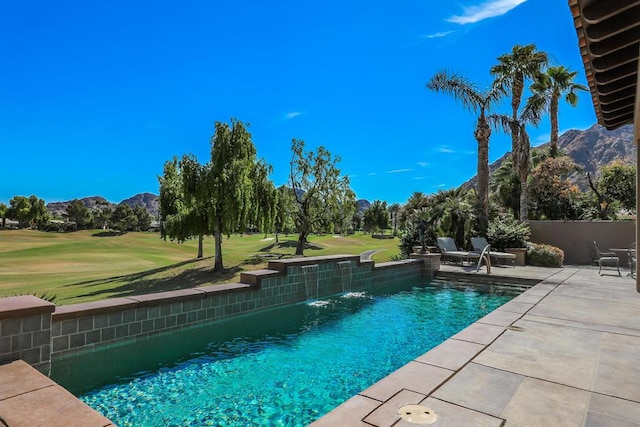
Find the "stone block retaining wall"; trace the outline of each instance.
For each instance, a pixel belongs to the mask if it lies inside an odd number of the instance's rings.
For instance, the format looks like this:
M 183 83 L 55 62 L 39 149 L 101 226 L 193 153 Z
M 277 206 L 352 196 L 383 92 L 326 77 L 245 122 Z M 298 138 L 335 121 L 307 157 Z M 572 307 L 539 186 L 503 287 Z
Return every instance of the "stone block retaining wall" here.
M 289 259 L 269 262 L 267 269 L 241 273 L 241 282 L 112 299 L 58 307 L 32 296 L 15 297 L 0 299 L 0 363 L 22 358 L 43 372 L 49 372 L 51 358 L 64 357 L 120 341 L 145 337 L 151 334 L 174 330 L 225 317 L 320 298 L 347 291 L 371 290 L 391 282 L 432 277 L 439 266 L 439 258 L 426 258 L 376 264 L 372 261 L 360 261 L 359 256 L 347 255 Z

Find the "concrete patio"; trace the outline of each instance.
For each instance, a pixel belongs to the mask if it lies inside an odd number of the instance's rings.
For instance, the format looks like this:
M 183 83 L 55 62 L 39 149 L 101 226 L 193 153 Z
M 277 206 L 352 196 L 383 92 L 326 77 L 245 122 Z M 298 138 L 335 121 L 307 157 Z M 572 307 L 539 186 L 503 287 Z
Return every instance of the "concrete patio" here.
M 414 360 L 349 400 L 313 424 L 317 426 L 405 426 L 416 425 L 403 420 L 398 415 L 399 408 L 408 404 L 420 404 L 434 411 L 438 417 L 433 426 L 640 426 L 640 296 L 635 289 L 635 280 L 611 270 L 602 271 L 606 274 L 599 277 L 597 267 L 567 267 L 555 269 L 528 267 L 494 267 L 491 275 L 494 279 L 521 278 L 541 280 L 538 284 L 497 310 L 486 316 L 432 350 Z M 443 265 L 440 276 L 488 277 L 483 272 L 476 273 L 469 268 Z

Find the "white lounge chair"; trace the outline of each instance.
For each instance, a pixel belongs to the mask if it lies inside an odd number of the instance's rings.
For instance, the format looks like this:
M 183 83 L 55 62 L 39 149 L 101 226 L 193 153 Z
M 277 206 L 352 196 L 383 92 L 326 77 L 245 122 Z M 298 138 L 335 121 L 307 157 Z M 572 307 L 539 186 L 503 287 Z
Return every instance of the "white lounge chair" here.
M 489 250 L 489 255 L 494 261 L 501 260 L 506 264 L 506 261 L 510 261 L 515 268 L 516 254 Z M 488 244 L 486 238 L 482 237 L 472 237 L 471 240 L 472 245 L 475 252 L 481 253 Z
M 442 254 L 443 260 L 445 262 L 449 259 L 453 259 L 460 262 L 460 264 L 464 265 L 464 259 L 470 264 L 472 259 L 477 261 L 480 257 L 480 253 L 475 252 L 463 251 L 459 251 L 452 237 L 437 237 L 438 246 Z
M 611 252 L 601 252 L 598 247 L 598 246 L 595 240 L 594 244 L 597 256 L 597 260 L 599 267 L 599 274 L 602 275 L 602 266 L 609 267 L 615 267 L 617 270 L 619 275 L 621 275 L 619 268 L 619 257 L 615 253 Z

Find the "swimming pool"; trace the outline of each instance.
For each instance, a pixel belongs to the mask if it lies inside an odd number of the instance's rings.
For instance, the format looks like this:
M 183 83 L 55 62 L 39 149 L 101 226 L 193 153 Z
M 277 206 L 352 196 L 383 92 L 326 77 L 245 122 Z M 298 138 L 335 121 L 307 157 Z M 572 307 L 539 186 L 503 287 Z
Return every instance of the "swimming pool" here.
M 507 287 L 458 285 L 437 280 L 422 284 L 408 283 L 383 288 L 373 292 L 340 295 L 305 304 L 299 304 L 238 317 L 175 333 L 161 335 L 54 362 L 52 366 L 52 378 L 120 426 L 168 426 L 307 425 L 344 401 L 438 344 L 517 295 L 522 290 Z

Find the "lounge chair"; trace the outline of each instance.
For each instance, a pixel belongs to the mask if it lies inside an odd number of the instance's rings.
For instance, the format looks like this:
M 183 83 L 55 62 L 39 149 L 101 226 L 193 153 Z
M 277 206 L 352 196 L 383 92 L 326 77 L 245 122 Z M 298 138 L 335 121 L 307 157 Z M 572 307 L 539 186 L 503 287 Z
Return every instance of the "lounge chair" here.
M 615 267 L 617 270 L 619 275 L 621 275 L 619 268 L 619 257 L 615 253 L 611 252 L 601 252 L 598 247 L 598 246 L 595 240 L 594 244 L 597 256 L 597 260 L 599 267 L 599 274 L 602 275 L 602 267 Z
M 514 268 L 516 261 L 516 256 L 515 254 L 490 250 L 489 253 L 490 258 L 495 261 L 500 260 L 506 264 L 506 261 L 511 261 Z M 488 244 L 486 238 L 482 237 L 472 237 L 471 240 L 472 245 L 475 252 L 481 253 Z
M 460 264 L 464 265 L 464 259 L 470 264 L 472 259 L 477 261 L 480 257 L 480 253 L 475 252 L 463 251 L 459 251 L 452 237 L 440 237 L 437 238 L 438 246 L 442 254 L 442 258 L 444 262 L 453 259 L 460 262 Z

